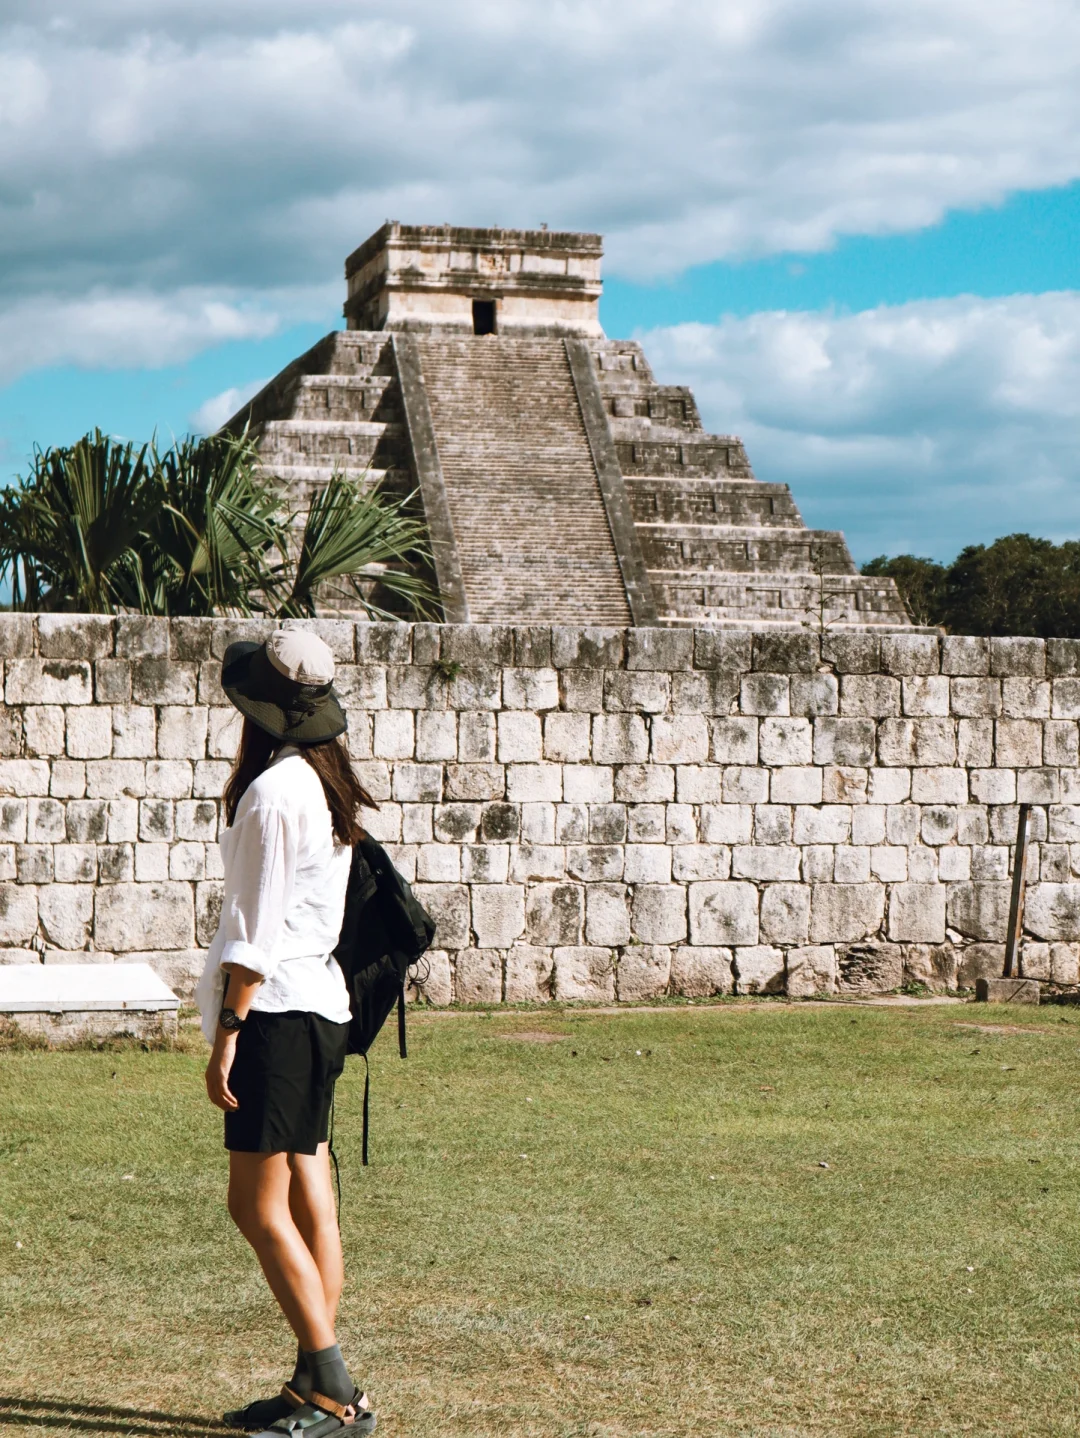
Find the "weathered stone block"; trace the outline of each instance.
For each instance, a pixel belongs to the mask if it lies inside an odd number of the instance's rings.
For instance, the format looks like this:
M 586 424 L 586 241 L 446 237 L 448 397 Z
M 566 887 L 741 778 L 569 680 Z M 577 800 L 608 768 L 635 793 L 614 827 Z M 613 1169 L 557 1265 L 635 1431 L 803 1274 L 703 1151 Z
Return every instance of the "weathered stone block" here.
M 31 755 L 50 756 L 64 753 L 65 712 L 60 706 L 29 706 L 23 712 L 23 728 L 25 735 L 27 753 Z
M 526 902 L 526 932 L 529 940 L 542 946 L 569 945 L 580 945 L 584 924 L 584 891 L 580 885 L 568 883 L 536 884 L 529 890 Z
M 552 662 L 551 631 L 550 626 L 533 625 L 519 625 L 513 627 L 514 651 L 514 664 L 520 667 L 531 668 L 549 668 Z
M 463 1004 L 496 1004 L 502 1001 L 503 988 L 502 955 L 499 951 L 480 949 L 466 949 L 457 953 L 454 972 L 456 1001 Z
M 821 647 L 819 635 L 795 632 L 765 632 L 753 635 L 753 669 L 759 671 L 770 671 L 788 675 L 795 673 L 814 673 L 821 660 Z
M 791 845 L 771 845 L 755 844 L 750 846 L 739 846 L 733 849 L 731 859 L 731 873 L 736 878 L 746 878 L 762 881 L 798 880 L 800 871 L 800 851 Z
M 168 705 L 190 705 L 196 703 L 198 668 L 194 663 L 185 663 L 165 658 L 147 657 L 134 660 L 131 666 L 132 698 L 137 704 Z
M 460 880 L 460 850 L 457 846 L 433 843 L 420 845 L 417 851 L 416 862 L 417 880 L 421 882 L 453 884 Z
M 753 810 L 748 804 L 723 804 L 719 805 L 703 805 L 700 810 L 699 825 L 702 842 L 720 844 L 749 843 L 751 839 Z
M 747 715 L 778 716 L 790 714 L 790 700 L 789 681 L 787 675 L 768 673 L 749 674 L 742 680 L 740 688 L 740 710 Z
M 695 670 L 676 672 L 671 677 L 671 711 L 676 714 L 728 714 L 739 693 L 739 679 L 737 675 L 712 671 Z
M 675 771 L 671 766 L 650 764 L 631 764 L 621 767 L 616 773 L 614 783 L 614 795 L 620 802 L 666 802 L 672 800 L 675 794 Z
M 977 676 L 989 674 L 989 642 L 987 638 L 964 636 L 944 636 L 941 640 L 941 672 L 950 675 L 968 675 Z
M 412 629 L 408 624 L 386 623 L 372 623 L 365 621 L 357 621 L 354 626 L 355 658 L 360 664 L 409 664 L 412 658 Z
M 633 931 L 636 937 L 645 944 L 670 944 L 685 940 L 687 933 L 686 904 L 686 890 L 680 885 L 661 884 L 638 884 L 633 899 Z
M 904 715 L 916 717 L 947 717 L 950 713 L 950 681 L 948 676 L 935 675 L 905 678 L 902 682 L 902 701 Z
M 770 775 L 770 796 L 773 804 L 816 804 L 821 802 L 823 797 L 823 771 L 816 767 L 792 767 L 773 769 Z
M 562 769 L 560 765 L 547 763 L 513 763 L 506 768 L 506 798 L 512 802 L 545 801 L 554 802 L 562 799 Z
M 1005 940 L 1009 902 L 1009 885 L 1004 883 L 974 882 L 948 885 L 947 912 L 948 925 L 966 937 L 982 940 Z
M 1041 678 L 1045 673 L 1045 641 L 1040 638 L 1004 637 L 993 637 L 990 641 L 990 673 L 1000 676 L 1027 676 Z
M 671 696 L 670 675 L 648 672 L 610 671 L 604 677 L 604 708 L 609 711 L 663 714 L 668 709 Z
M 800 805 L 795 810 L 793 834 L 795 845 L 847 843 L 850 839 L 851 821 L 851 807 L 841 805 L 824 805 L 820 806 Z
M 394 765 L 392 780 L 392 792 L 394 799 L 404 802 L 436 803 L 443 797 L 443 766 L 438 764 L 425 764 L 400 761 Z M 502 785 L 500 781 L 498 795 L 488 792 L 467 794 L 454 792 L 450 780 L 451 770 L 458 774 L 462 769 L 485 770 L 492 766 L 464 766 L 446 765 L 447 799 L 476 799 L 501 797 Z
M 769 771 L 764 769 L 734 766 L 724 768 L 722 794 L 723 803 L 739 805 L 765 803 L 769 798 Z
M 451 844 L 473 843 L 480 825 L 482 809 L 479 803 L 452 802 L 452 803 L 436 805 L 433 812 L 433 836 L 442 843 Z
M 505 958 L 505 998 L 507 1003 L 542 1002 L 551 998 L 553 983 L 553 956 L 551 948 L 519 945 L 508 951 Z
M 1043 742 L 1043 760 L 1046 765 L 1076 768 L 1080 761 L 1080 747 L 1078 743 L 1077 725 L 1075 720 L 1050 720 L 1044 725 Z
M 436 922 L 436 945 L 440 948 L 455 950 L 466 948 L 470 941 L 470 912 L 469 891 L 464 885 L 449 883 L 417 883 L 415 890 L 416 896 Z
M 38 652 L 45 659 L 92 660 L 111 654 L 113 649 L 114 620 L 108 617 L 95 615 L 40 614 L 37 621 L 38 639 Z
M 589 838 L 589 811 L 587 806 L 580 804 L 564 804 L 556 805 L 555 818 L 555 842 L 560 845 L 586 843 Z
M 8 659 L 30 655 L 34 652 L 34 620 L 30 614 L 0 613 L 0 659 Z
M 884 916 L 885 888 L 877 883 L 857 885 L 819 883 L 813 886 L 811 913 L 810 938 L 813 943 L 852 942 L 876 935 L 881 928 Z
M 603 714 L 594 716 L 593 725 L 592 752 L 594 760 L 599 763 L 636 764 L 644 762 L 648 758 L 649 741 L 644 721 L 640 716 L 633 714 Z
M 694 946 L 678 946 L 672 952 L 670 979 L 670 989 L 675 994 L 690 998 L 729 994 L 733 991 L 732 952 L 729 948 Z
M 731 851 L 727 846 L 711 844 L 689 844 L 676 846 L 673 850 L 672 875 L 675 880 L 682 882 L 727 879 L 731 871 Z
M 758 719 L 751 717 L 722 717 L 710 720 L 711 742 L 711 757 L 715 762 L 725 764 L 753 765 L 758 762 Z
M 493 886 L 479 885 L 471 890 L 472 926 L 478 947 L 482 949 L 507 949 L 521 936 L 525 926 L 525 889 L 519 885 Z
M 543 758 L 551 761 L 569 763 L 588 761 L 591 751 L 591 720 L 587 714 L 557 712 L 546 714 L 544 719 Z
M 614 771 L 607 767 L 582 764 L 566 764 L 563 770 L 563 785 L 564 799 L 569 802 L 582 803 L 601 803 L 611 801 L 614 795 Z
M 837 846 L 834 856 L 833 880 L 838 884 L 865 884 L 871 882 L 870 849 L 865 847 Z
M 968 798 L 967 771 L 957 768 L 943 768 L 914 768 L 911 778 L 911 798 L 915 804 L 965 804 Z
M 813 751 L 813 761 L 817 764 L 867 765 L 873 762 L 875 745 L 876 729 L 872 719 L 826 717 L 814 720 Z
M 955 763 L 956 753 L 955 723 L 950 719 L 888 719 L 881 724 L 878 736 L 878 761 L 886 766 L 947 765 Z
M 186 949 L 193 945 L 195 937 L 193 895 L 189 883 L 136 884 L 121 882 L 95 890 L 94 919 L 94 939 L 96 946 L 118 953 L 149 949 Z
M 1060 787 L 1058 770 L 1054 768 L 1021 769 L 1017 774 L 1017 801 L 1021 803 L 1044 804 L 1054 804 L 1060 797 Z
M 755 945 L 735 948 L 733 958 L 733 970 L 735 981 L 735 990 L 740 994 L 769 993 L 780 993 L 785 991 L 786 977 L 784 955 L 781 949 L 766 945 Z
M 616 974 L 617 998 L 623 1003 L 659 997 L 667 993 L 671 974 L 671 948 L 665 945 L 636 944 L 628 947 L 620 953 L 617 959 Z
M 694 663 L 697 668 L 707 670 L 718 670 L 734 674 L 745 672 L 750 669 L 752 660 L 752 637 L 751 633 L 727 632 L 713 628 L 694 630 Z
M 692 883 L 688 886 L 691 943 L 716 946 L 755 945 L 758 939 L 758 891 L 752 883 L 734 881 Z
M 939 638 L 935 635 L 901 634 L 888 634 L 881 637 L 881 661 L 884 672 L 888 674 L 904 676 L 937 674 L 939 669 Z
M 147 765 L 141 760 L 102 759 L 89 761 L 87 765 L 87 791 L 90 798 L 110 799 L 127 797 L 136 798 L 141 797 L 147 793 Z M 188 777 L 187 781 L 190 788 L 190 766 L 186 766 Z M 159 793 L 166 786 L 159 784 L 157 788 Z
M 626 669 L 633 670 L 671 671 L 690 669 L 693 663 L 694 638 L 691 631 L 654 627 L 628 629 L 626 636 Z
M 942 884 L 900 883 L 893 886 L 889 900 L 888 937 L 895 941 L 935 944 L 945 942 L 947 888 Z
M 760 937 L 770 943 L 800 943 L 806 940 L 809 928 L 810 906 L 810 888 L 804 884 L 792 883 L 771 883 L 762 891 L 760 911 Z
M 790 717 L 786 718 L 767 718 L 762 720 L 759 735 L 760 762 L 767 765 L 809 765 L 812 761 L 812 733 L 810 721 L 805 718 Z
M 472 844 L 464 846 L 461 852 L 461 877 L 463 882 L 479 884 L 505 884 L 508 880 L 510 851 L 508 845 Z
M 499 762 L 513 764 L 540 764 L 543 754 L 541 723 L 539 715 L 512 711 L 503 711 L 497 717 L 498 744 L 497 755 Z M 512 769 L 507 777 L 512 785 L 516 780 L 518 770 Z M 552 766 L 548 775 L 560 775 L 557 766 Z M 546 794 L 538 797 L 553 797 Z
M 627 887 L 620 883 L 593 883 L 586 890 L 586 939 L 589 944 L 607 947 L 616 947 L 629 943 L 631 934 Z
M 1040 939 L 1071 942 L 1080 938 L 1080 883 L 1040 883 L 1028 886 L 1025 911 L 1025 928 Z
M 1050 714 L 1050 681 L 1023 677 L 1002 679 L 1002 709 L 1005 716 L 1023 718 L 1048 718 Z
M 26 943 L 35 936 L 38 924 L 38 894 L 36 888 L 22 885 L 0 884 L 0 946 L 16 946 Z
M 120 659 L 99 659 L 93 664 L 94 676 L 94 698 L 97 703 L 126 704 L 131 700 L 131 666 L 129 661 Z
M 853 993 L 886 993 L 898 989 L 904 980 L 903 950 L 899 945 L 876 943 L 863 943 L 841 946 L 836 950 L 837 968 L 837 987 L 840 992 Z
M 554 948 L 553 995 L 560 1001 L 613 1001 L 615 996 L 615 967 L 611 951 L 605 948 L 575 946 Z
M 651 724 L 652 734 L 652 757 L 654 761 L 663 764 L 701 764 L 709 759 L 709 731 L 704 715 L 683 715 L 671 717 L 654 716 Z
M 585 846 L 572 846 L 566 850 L 567 872 L 574 878 L 586 882 L 622 880 L 624 867 L 624 849 L 618 845 L 589 845 Z
M 577 628 L 553 626 L 551 633 L 552 663 L 556 669 L 576 668 L 593 670 L 618 669 L 624 667 L 625 646 L 624 631 L 620 629 L 595 627 Z M 651 663 L 643 666 L 650 669 L 661 667 Z
M 563 711 L 596 713 L 603 710 L 603 689 L 604 673 L 599 670 L 571 670 L 559 671 L 560 701 Z
M 844 674 L 841 679 L 840 711 L 845 716 L 881 718 L 900 715 L 901 707 L 901 688 L 899 679 L 877 674 Z
M 792 715 L 809 717 L 830 716 L 837 714 L 839 706 L 839 685 L 836 676 L 828 673 L 794 674 L 790 676 L 790 708 Z
M 627 822 L 625 835 L 596 835 L 596 842 L 621 842 L 624 837 L 635 843 L 659 843 L 664 841 L 666 828 L 666 806 L 658 804 L 639 804 L 630 806 L 627 811 Z

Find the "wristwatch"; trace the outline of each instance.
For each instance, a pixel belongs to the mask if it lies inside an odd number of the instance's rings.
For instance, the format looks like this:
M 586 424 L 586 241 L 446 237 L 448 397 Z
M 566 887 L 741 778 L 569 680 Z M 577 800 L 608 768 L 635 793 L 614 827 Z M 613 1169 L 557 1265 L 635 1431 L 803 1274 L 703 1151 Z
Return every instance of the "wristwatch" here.
M 237 1032 L 242 1028 L 245 1021 L 232 1008 L 222 1007 L 219 1016 L 219 1026 L 229 1032 Z

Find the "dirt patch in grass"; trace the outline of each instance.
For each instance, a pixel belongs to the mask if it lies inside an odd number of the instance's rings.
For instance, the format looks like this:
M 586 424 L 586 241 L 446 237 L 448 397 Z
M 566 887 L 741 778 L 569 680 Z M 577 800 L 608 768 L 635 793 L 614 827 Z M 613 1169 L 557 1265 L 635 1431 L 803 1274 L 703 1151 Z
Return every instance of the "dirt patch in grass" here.
M 1054 1030 L 1033 1026 L 1003 1025 L 956 1022 L 953 1027 L 966 1030 L 972 1030 L 991 1035 L 1018 1035 L 1023 1036 L 1033 1034 L 1043 1035 L 1052 1034 Z

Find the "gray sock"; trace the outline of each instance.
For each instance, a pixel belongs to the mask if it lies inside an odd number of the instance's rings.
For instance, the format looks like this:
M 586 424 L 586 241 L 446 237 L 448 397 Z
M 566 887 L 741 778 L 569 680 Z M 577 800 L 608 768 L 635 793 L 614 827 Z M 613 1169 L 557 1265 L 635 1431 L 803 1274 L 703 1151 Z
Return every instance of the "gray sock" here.
M 305 1353 L 297 1343 L 297 1355 L 293 1374 L 287 1385 L 302 1398 L 307 1398 L 311 1390 L 311 1379 Z
M 348 1404 L 355 1394 L 355 1385 L 350 1377 L 341 1353 L 340 1346 L 336 1344 L 323 1350 L 305 1352 L 311 1391 L 321 1393 L 339 1403 Z

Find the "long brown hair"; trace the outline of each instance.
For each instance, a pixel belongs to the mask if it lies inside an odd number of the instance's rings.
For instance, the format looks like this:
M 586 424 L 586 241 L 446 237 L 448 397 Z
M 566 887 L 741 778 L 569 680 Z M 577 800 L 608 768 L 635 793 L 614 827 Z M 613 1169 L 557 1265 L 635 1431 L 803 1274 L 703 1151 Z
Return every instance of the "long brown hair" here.
M 377 809 L 378 805 L 360 783 L 353 769 L 345 740 L 341 737 L 314 745 L 297 746 L 299 752 L 319 777 L 331 816 L 334 838 L 342 845 L 354 846 L 365 834 L 358 814 L 362 807 Z M 231 826 L 241 799 L 249 786 L 268 766 L 275 755 L 287 742 L 274 737 L 245 717 L 236 758 L 223 794 L 226 822 Z

